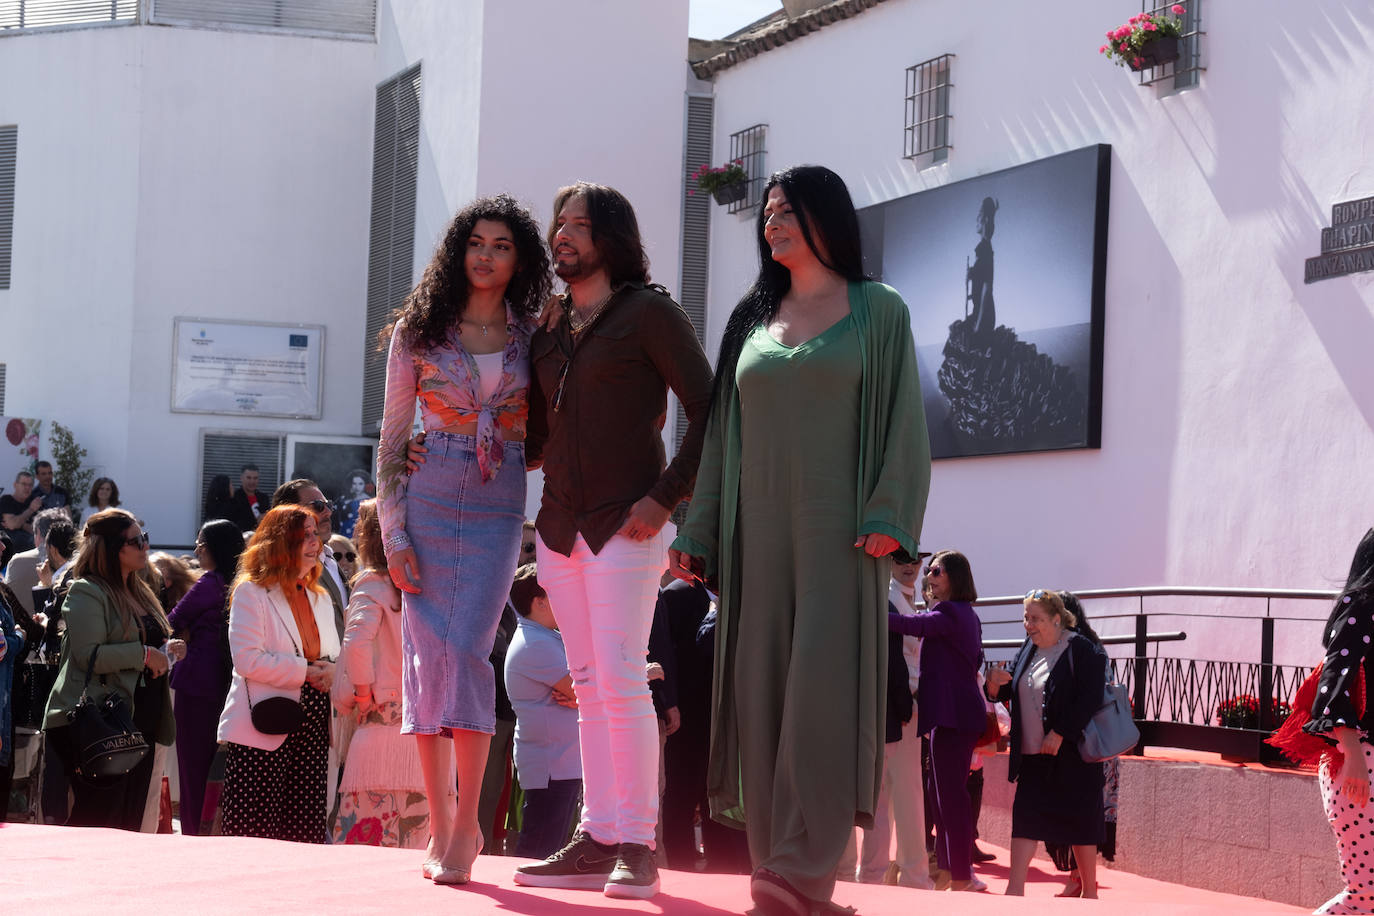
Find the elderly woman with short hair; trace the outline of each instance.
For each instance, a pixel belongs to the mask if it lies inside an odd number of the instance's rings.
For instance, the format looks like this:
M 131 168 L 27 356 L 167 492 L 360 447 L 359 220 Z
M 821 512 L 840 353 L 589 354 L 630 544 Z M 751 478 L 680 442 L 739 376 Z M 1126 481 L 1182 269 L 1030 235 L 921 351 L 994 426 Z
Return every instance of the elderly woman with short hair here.
M 1028 635 L 1009 670 L 998 668 L 989 670 L 985 687 L 989 699 L 999 702 L 1010 700 L 1012 720 L 1008 780 L 1017 782 L 1013 805 L 1011 863 L 1007 895 L 1023 896 L 1028 867 L 1038 841 L 1070 845 L 1078 864 L 1084 898 L 1096 898 L 1096 847 L 1103 839 L 1103 769 L 1100 763 L 1084 761 L 1077 750 L 1077 740 L 1101 702 L 1105 680 L 1105 658 L 1087 638 L 1072 631 L 1076 619 L 1056 592 L 1036 588 L 1025 595 L 1023 623 Z

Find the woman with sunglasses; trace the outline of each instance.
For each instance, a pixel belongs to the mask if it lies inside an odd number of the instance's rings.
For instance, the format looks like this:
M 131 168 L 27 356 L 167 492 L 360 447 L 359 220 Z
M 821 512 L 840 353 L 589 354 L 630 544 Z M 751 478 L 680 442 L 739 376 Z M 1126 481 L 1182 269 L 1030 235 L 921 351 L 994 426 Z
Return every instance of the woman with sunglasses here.
M 231 836 L 255 836 L 309 843 L 325 843 L 330 730 L 329 693 L 340 647 L 331 600 L 318 582 L 324 572 L 318 560 L 321 548 L 314 515 L 301 506 L 285 504 L 273 507 L 261 519 L 240 559 L 240 572 L 232 587 L 228 635 L 233 664 L 232 682 L 218 728 L 218 740 L 228 743 L 222 798 L 222 833 Z
M 920 689 L 917 696 L 917 734 L 930 736 L 932 818 L 937 827 L 937 867 L 948 874 L 950 889 L 957 891 L 986 891 L 987 885 L 972 874 L 973 814 L 966 786 L 973 750 L 986 725 L 986 707 L 979 694 L 977 678 L 983 662 L 981 622 L 971 604 L 978 599 L 968 558 L 956 550 L 943 550 L 931 556 L 924 576 L 930 609 L 910 616 L 890 611 L 888 624 L 892 632 L 923 638 L 920 654 Z
M 480 788 L 495 722 L 495 677 L 489 658 L 516 564 L 524 518 L 526 477 L 524 447 L 528 415 L 529 347 L 534 321 L 550 291 L 549 260 L 534 216 L 508 195 L 479 199 L 458 212 L 418 285 L 382 336 L 390 345 L 377 474 L 379 515 L 389 575 L 402 594 L 403 693 L 401 733 L 416 736 L 431 810 L 431 840 L 421 871 L 440 884 L 465 884 L 482 842 L 478 811 Z M 418 400 L 425 434 L 426 460 L 408 477 L 405 456 Z M 457 805 L 453 803 L 450 753 L 457 765 Z
M 227 519 L 206 521 L 196 537 L 194 552 L 203 573 L 167 617 L 174 632 L 186 640 L 187 656 L 174 667 L 169 682 L 175 691 L 174 712 L 177 727 L 176 750 L 180 790 L 181 832 L 185 835 L 199 835 L 206 786 L 217 745 L 216 731 L 229 687 L 230 669 L 227 632 L 229 583 L 236 577 L 244 543 L 240 529 Z
M 141 827 L 155 759 L 152 744 L 172 745 L 175 729 L 167 677 L 169 659 L 161 650 L 172 630 L 159 602 L 143 576 L 148 564 L 148 537 L 134 516 L 118 508 L 93 514 L 86 523 L 73 568 L 74 581 L 62 606 L 67 632 L 62 640 L 58 676 L 47 703 L 44 725 L 47 737 L 63 766 L 75 799 L 67 825 L 113 827 L 136 831 Z M 76 707 L 84 691 L 96 704 L 115 693 L 131 708 L 134 725 L 151 748 L 141 762 L 122 777 L 97 777 L 81 774 L 79 756 L 68 723 L 68 713 Z
M 1008 780 L 1016 783 L 1012 814 L 1011 864 L 1007 895 L 1023 896 L 1029 864 L 1038 841 L 1070 845 L 1079 868 L 1082 898 L 1098 897 L 1095 877 L 1097 848 L 1104 836 L 1102 764 L 1085 762 L 1077 750 L 1077 739 L 1100 705 L 1105 682 L 1106 658 L 1089 639 L 1072 631 L 1077 621 L 1056 592 L 1036 588 L 1025 595 L 1023 623 L 1028 636 L 1009 669 L 993 668 L 987 674 L 985 692 L 995 702 L 1011 701 L 1011 726 Z

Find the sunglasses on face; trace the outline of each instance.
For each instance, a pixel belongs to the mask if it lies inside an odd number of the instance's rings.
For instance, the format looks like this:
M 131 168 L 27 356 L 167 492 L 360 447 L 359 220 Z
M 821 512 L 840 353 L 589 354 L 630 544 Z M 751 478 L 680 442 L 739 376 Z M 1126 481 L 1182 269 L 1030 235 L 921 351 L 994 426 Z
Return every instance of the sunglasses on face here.
M 147 548 L 149 545 L 149 536 L 147 532 L 143 532 L 136 536 L 124 538 L 123 542 L 125 545 L 137 548 Z
M 343 560 L 352 563 L 357 561 L 357 554 L 353 552 L 339 552 L 335 554 L 336 560 Z
M 328 511 L 332 511 L 334 507 L 328 500 L 322 499 L 315 499 L 304 505 L 312 511 L 318 514 Z
M 932 566 L 927 568 L 926 575 L 929 578 L 937 578 L 943 575 L 944 571 L 941 567 L 936 567 Z

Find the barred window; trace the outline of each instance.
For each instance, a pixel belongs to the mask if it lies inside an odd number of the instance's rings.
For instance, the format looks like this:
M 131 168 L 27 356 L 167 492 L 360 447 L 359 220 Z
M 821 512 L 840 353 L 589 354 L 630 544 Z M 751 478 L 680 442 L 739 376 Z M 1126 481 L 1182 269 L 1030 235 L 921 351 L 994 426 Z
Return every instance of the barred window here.
M 730 161 L 740 160 L 747 176 L 748 193 L 743 198 L 728 205 L 728 212 L 735 213 L 758 206 L 762 199 L 762 191 L 768 176 L 766 160 L 766 142 L 767 124 L 758 124 L 730 135 Z
M 910 159 L 929 154 L 932 161 L 940 161 L 946 158 L 951 147 L 949 126 L 950 118 L 951 66 L 954 54 L 946 54 L 908 68 L 906 72 L 906 107 L 904 157 Z
M 1171 0 L 1162 4 L 1154 0 L 1142 0 L 1142 12 L 1154 15 L 1172 16 L 1171 7 L 1180 2 L 1186 11 L 1179 17 L 1182 21 L 1182 34 L 1179 40 L 1180 55 L 1177 60 L 1146 68 L 1139 72 L 1140 85 L 1159 85 L 1169 90 L 1175 91 L 1199 86 L 1201 72 L 1205 69 L 1201 54 L 1203 34 L 1201 8 L 1204 0 Z

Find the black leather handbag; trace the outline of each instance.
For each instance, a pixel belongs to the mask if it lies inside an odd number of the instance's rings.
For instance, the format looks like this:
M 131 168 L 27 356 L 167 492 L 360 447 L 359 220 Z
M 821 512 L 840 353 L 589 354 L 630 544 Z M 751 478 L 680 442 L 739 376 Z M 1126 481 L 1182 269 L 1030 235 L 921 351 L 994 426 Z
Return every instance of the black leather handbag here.
M 144 737 L 134 725 L 130 707 L 116 690 L 98 702 L 91 698 L 88 692 L 99 644 L 91 652 L 82 694 L 75 708 L 67 713 L 76 760 L 77 771 L 87 779 L 125 776 L 146 757 L 149 748 Z
M 286 697 L 270 697 L 254 705 L 251 697 L 246 676 L 244 680 L 245 694 L 249 705 L 251 721 L 255 729 L 264 734 L 273 735 L 286 735 L 292 733 L 303 723 L 305 715 L 303 707 L 299 700 Z M 287 634 L 298 657 L 302 654 L 288 630 Z
M 248 691 L 248 683 L 246 678 L 244 684 L 250 710 L 251 721 L 255 729 L 264 734 L 273 735 L 286 735 L 296 730 L 304 722 L 304 710 L 300 701 L 285 697 L 271 697 L 254 704 Z

